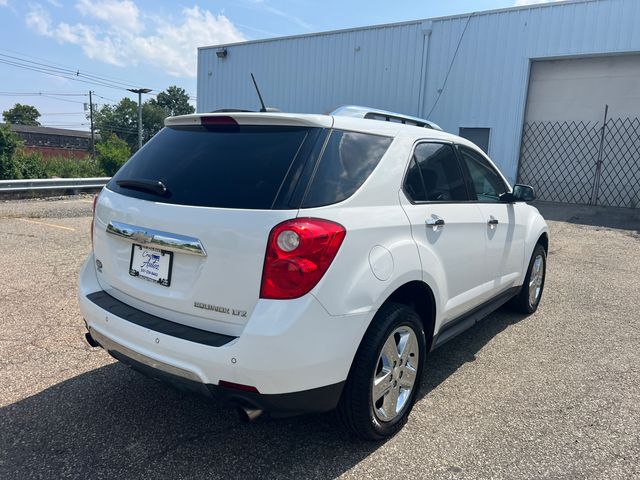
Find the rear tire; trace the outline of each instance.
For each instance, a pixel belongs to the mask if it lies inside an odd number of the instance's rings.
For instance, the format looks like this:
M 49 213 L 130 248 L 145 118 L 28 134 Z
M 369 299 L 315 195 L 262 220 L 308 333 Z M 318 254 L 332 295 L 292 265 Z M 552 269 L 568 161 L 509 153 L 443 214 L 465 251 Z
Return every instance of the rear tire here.
M 336 412 L 339 421 L 352 434 L 366 440 L 383 440 L 394 435 L 403 427 L 412 408 L 419 390 L 426 351 L 426 341 L 421 319 L 413 309 L 403 304 L 391 303 L 385 305 L 379 310 L 364 337 L 356 354 Z
M 546 275 L 546 251 L 542 245 L 537 244 L 530 260 L 526 277 L 519 293 L 510 303 L 511 308 L 518 312 L 526 314 L 531 314 L 536 311 L 542 297 Z

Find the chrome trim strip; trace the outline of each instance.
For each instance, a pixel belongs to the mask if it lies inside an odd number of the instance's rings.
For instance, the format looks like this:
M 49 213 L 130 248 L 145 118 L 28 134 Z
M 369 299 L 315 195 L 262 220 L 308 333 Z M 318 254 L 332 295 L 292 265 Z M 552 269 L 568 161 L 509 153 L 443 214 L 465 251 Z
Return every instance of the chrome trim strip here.
M 109 352 L 117 352 L 125 356 L 150 367 L 170 374 L 201 383 L 204 383 L 200 377 L 195 373 L 151 358 L 147 356 L 134 351 L 114 341 L 103 335 L 93 328 L 89 327 L 89 331 L 94 340 L 98 342 L 102 348 Z
M 207 256 L 205 249 L 201 242 L 197 238 L 152 229 L 139 227 L 121 222 L 111 221 L 106 228 L 107 233 L 129 240 L 136 243 L 147 245 L 165 250 L 190 254 L 200 256 Z

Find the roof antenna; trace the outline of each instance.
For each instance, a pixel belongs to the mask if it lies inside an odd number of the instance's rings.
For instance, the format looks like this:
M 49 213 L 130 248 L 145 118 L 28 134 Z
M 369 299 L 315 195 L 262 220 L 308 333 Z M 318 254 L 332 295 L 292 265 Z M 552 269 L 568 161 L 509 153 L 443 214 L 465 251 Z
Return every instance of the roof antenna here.
M 267 109 L 265 105 L 261 94 L 253 73 L 250 73 L 251 77 L 256 90 L 261 104 L 261 107 L 260 112 L 267 112 Z

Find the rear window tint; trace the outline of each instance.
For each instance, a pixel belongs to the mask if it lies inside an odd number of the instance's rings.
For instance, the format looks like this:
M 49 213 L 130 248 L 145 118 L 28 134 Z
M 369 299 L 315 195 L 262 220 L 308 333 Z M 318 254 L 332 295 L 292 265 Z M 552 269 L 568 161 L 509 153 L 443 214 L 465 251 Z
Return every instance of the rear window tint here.
M 387 150 L 392 141 L 391 137 L 337 130 L 332 130 L 321 159 L 302 204 L 302 208 L 308 208 L 333 204 L 344 200 L 349 197 L 360 187 L 373 171 Z
M 164 203 L 211 207 L 252 209 L 270 209 L 302 145 L 310 132 L 315 129 L 307 127 L 277 126 L 238 126 L 214 127 L 187 126 L 164 128 L 120 169 L 107 186 L 111 190 L 132 197 Z M 168 195 L 158 196 L 147 192 L 118 186 L 117 180 L 138 179 L 161 181 L 168 189 Z

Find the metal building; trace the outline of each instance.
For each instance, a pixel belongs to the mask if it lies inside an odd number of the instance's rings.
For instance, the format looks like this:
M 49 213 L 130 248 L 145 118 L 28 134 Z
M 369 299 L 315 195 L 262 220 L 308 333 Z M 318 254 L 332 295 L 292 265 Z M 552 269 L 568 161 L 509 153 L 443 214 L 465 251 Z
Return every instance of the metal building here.
M 287 111 L 325 113 L 342 104 L 359 104 L 429 118 L 450 132 L 465 136 L 484 148 L 511 181 L 532 183 L 544 200 L 640 207 L 640 28 L 640 0 L 572 0 L 424 20 L 199 48 L 198 55 L 198 112 L 225 108 L 257 109 L 258 103 L 249 72 L 255 73 L 267 104 Z

